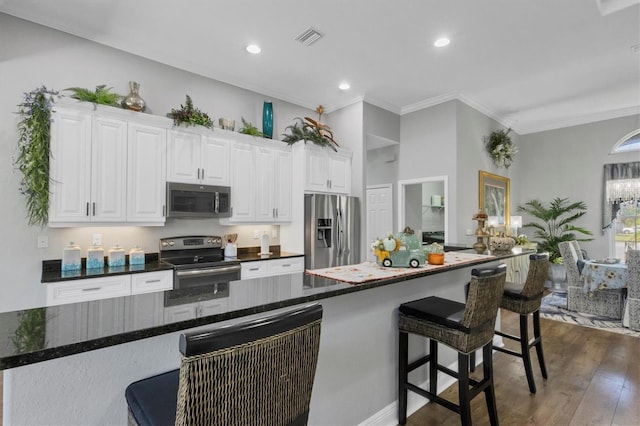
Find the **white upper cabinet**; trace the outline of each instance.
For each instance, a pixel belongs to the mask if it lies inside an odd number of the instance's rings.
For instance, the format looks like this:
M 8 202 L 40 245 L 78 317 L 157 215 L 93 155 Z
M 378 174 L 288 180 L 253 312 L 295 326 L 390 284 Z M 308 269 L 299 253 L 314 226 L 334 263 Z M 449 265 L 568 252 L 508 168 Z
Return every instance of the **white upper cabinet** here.
M 164 221 L 166 174 L 166 128 L 148 124 L 154 118 L 113 108 L 99 107 L 97 112 L 85 105 L 74 108 L 55 106 L 51 130 L 50 193 L 49 226 L 54 227 L 105 224 L 120 224 L 162 225 Z
M 262 141 L 251 143 L 236 142 L 232 145 L 231 152 L 232 166 L 231 179 L 232 217 L 220 221 L 224 224 L 233 223 L 282 223 L 291 221 L 291 194 L 292 188 L 291 184 L 293 163 L 291 149 L 285 145 L 281 146 L 273 141 Z
M 79 111 L 56 109 L 51 126 L 51 138 L 50 147 L 51 151 L 50 168 L 50 199 L 49 220 L 50 224 L 61 222 L 90 222 L 89 204 L 91 197 L 91 138 L 92 118 L 90 114 Z
M 127 220 L 131 222 L 164 224 L 165 220 L 166 192 L 166 131 L 160 128 L 138 124 L 129 123 L 128 151 L 127 214 Z
M 69 222 L 126 222 L 126 208 L 127 122 L 78 111 L 59 110 L 54 116 L 52 127 L 50 171 L 51 182 L 50 186 L 51 196 L 49 220 L 50 224 Z
M 349 194 L 351 190 L 351 154 L 341 151 L 336 153 L 327 149 L 305 146 L 304 151 L 304 166 L 305 173 L 304 190 L 308 192 L 338 193 L 343 194 Z
M 192 183 L 225 186 L 229 186 L 229 141 L 221 137 L 173 129 L 169 131 L 168 154 L 168 173 L 167 180 L 171 182 Z

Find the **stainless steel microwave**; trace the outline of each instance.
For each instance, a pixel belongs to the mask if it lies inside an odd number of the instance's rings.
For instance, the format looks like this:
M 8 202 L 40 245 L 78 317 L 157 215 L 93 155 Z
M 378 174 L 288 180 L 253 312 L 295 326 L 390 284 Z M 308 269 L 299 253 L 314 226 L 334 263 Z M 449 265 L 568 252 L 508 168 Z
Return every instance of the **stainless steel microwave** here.
M 231 208 L 231 194 L 230 187 L 167 182 L 167 217 L 172 218 L 225 218 L 230 216 Z

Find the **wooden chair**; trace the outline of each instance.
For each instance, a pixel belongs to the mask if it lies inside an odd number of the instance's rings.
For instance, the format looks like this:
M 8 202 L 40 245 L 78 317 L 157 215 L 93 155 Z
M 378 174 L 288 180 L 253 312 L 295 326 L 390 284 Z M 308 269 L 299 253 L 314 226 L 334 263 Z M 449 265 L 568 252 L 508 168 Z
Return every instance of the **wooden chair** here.
M 584 291 L 584 283 L 577 265 L 578 260 L 585 260 L 578 241 L 558 242 L 558 247 L 566 269 L 568 285 L 567 292 L 567 309 L 573 311 L 589 314 L 604 316 L 616 319 L 621 319 L 623 314 L 623 308 L 626 291 L 626 289 L 620 289 L 600 290 L 589 293 Z
M 462 425 L 471 425 L 470 401 L 480 393 L 484 391 L 491 424 L 498 425 L 498 419 L 493 382 L 492 345 L 495 323 L 506 277 L 506 265 L 501 265 L 495 268 L 473 269 L 466 304 L 433 296 L 402 304 L 399 309 L 399 370 L 398 377 L 399 391 L 398 418 L 401 425 L 406 424 L 407 391 L 411 390 L 428 399 L 460 414 Z M 459 405 L 437 395 L 437 380 L 438 370 L 458 379 Z M 408 333 L 429 338 L 430 354 L 410 363 L 408 359 Z M 445 344 L 458 352 L 458 373 L 438 363 L 438 343 Z M 478 348 L 483 348 L 483 379 L 478 381 L 469 378 L 469 355 Z M 429 390 L 423 389 L 409 382 L 408 373 L 427 363 L 429 364 Z
M 303 425 L 307 423 L 310 401 L 318 355 L 322 309 L 321 305 L 315 304 L 235 325 L 225 326 L 202 332 L 185 333 L 180 336 L 181 365 L 179 369 L 138 381 L 128 386 L 125 393 L 130 425 L 246 425 L 253 424 L 276 425 Z

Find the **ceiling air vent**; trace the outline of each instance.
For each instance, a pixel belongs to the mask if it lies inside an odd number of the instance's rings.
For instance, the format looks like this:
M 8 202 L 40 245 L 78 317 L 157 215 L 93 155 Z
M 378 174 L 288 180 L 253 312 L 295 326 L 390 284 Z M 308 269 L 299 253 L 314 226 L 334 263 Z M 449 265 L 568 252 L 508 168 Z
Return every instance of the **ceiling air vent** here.
M 311 45 L 322 37 L 322 34 L 313 28 L 309 28 L 297 36 L 294 40 L 298 41 L 307 46 Z

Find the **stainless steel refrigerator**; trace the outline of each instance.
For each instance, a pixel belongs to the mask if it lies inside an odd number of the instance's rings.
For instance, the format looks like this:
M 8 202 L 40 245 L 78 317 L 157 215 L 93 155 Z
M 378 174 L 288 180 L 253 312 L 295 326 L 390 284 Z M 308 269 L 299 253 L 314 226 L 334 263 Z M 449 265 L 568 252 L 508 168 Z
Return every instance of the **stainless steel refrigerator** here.
M 317 269 L 343 265 L 360 263 L 360 205 L 358 197 L 323 194 L 305 194 L 305 269 Z

